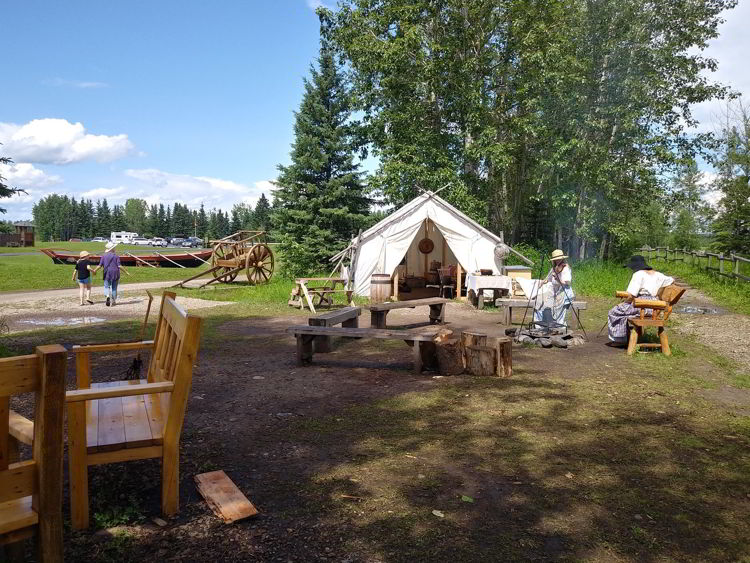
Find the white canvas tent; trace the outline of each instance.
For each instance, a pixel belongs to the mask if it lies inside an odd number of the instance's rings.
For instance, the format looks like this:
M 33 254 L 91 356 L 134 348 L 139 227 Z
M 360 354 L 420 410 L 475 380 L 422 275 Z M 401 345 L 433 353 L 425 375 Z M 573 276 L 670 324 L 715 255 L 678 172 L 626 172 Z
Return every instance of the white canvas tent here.
M 494 273 L 500 273 L 501 264 L 495 257 L 495 247 L 503 242 L 502 238 L 492 233 L 431 192 L 425 192 L 354 239 L 348 250 L 353 251 L 351 265 L 353 269 L 353 287 L 357 295 L 369 296 L 371 276 L 376 273 L 392 275 L 405 258 L 405 271 L 410 274 L 423 275 L 434 259 L 445 266 L 449 264 L 460 264 L 463 271 L 471 272 L 481 269 L 492 269 Z M 418 248 L 419 241 L 426 237 L 433 241 L 433 250 L 428 254 L 421 253 Z

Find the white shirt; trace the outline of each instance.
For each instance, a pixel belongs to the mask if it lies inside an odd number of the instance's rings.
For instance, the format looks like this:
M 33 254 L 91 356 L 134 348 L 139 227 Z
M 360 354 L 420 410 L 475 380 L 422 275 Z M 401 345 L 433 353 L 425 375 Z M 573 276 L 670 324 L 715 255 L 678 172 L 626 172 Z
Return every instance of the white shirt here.
M 550 269 L 546 279 L 552 286 L 554 293 L 558 293 L 563 285 L 569 287 L 572 282 L 572 272 L 570 266 L 566 264 L 561 272 L 556 277 L 554 268 Z M 557 280 L 559 275 L 559 281 Z
M 658 271 L 652 270 L 650 275 L 648 270 L 639 270 L 633 274 L 626 291 L 636 298 L 639 294 L 647 293 L 653 296 L 657 296 L 659 290 L 663 287 L 670 285 L 674 283 L 674 279 Z

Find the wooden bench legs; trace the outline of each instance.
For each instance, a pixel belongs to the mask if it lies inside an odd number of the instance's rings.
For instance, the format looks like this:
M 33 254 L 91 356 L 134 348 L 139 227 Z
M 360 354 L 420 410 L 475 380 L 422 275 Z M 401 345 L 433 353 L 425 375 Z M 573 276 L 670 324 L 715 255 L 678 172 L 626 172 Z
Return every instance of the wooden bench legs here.
M 430 305 L 430 314 L 429 318 L 430 320 L 430 324 L 444 324 L 445 310 L 445 305 L 443 302 L 442 304 Z
M 421 374 L 426 364 L 432 365 L 432 358 L 436 359 L 435 344 L 432 342 L 425 342 L 405 340 L 408 345 L 412 347 L 412 353 L 415 373 Z M 318 336 L 303 334 L 296 334 L 297 352 L 297 366 L 304 366 L 312 363 L 314 353 L 318 351 L 313 347 Z
M 332 340 L 330 336 L 319 335 L 314 337 L 314 343 L 313 345 L 315 353 L 329 353 L 332 349 Z M 359 317 L 357 316 L 346 320 L 341 323 L 342 327 L 347 328 L 359 328 Z M 333 325 L 328 323 L 325 319 L 310 318 L 309 321 L 310 326 L 322 326 L 327 327 Z
M 657 326 L 659 339 L 659 343 L 640 343 L 639 341 L 643 335 L 643 327 L 635 325 L 631 323 L 630 328 L 627 350 L 627 355 L 632 355 L 641 348 L 660 348 L 662 353 L 667 356 L 671 356 L 671 352 L 665 327 L 661 326 Z
M 386 329 L 386 317 L 389 310 L 384 310 L 382 311 L 371 311 L 371 328 Z

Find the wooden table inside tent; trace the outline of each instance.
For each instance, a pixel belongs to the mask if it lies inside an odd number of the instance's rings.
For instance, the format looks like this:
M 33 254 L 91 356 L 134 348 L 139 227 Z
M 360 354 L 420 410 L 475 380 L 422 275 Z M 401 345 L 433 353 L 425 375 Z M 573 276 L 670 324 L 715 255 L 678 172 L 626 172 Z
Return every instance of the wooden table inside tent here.
M 301 278 L 295 280 L 296 285 L 288 303 L 289 305 L 299 307 L 302 311 L 307 306 L 311 312 L 316 313 L 315 307 L 325 305 L 329 307 L 333 304 L 333 294 L 338 293 L 345 293 L 348 305 L 353 307 L 353 289 L 347 289 L 347 280 L 342 278 L 330 278 L 318 277 L 316 278 Z M 340 284 L 342 288 L 337 288 Z

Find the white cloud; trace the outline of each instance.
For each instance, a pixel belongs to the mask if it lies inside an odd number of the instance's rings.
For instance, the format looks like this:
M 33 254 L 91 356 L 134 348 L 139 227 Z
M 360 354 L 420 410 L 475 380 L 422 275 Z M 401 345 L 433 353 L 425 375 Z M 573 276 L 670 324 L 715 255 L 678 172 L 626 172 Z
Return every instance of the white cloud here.
M 734 90 L 742 94 L 745 99 L 750 98 L 750 69 L 747 65 L 747 54 L 750 50 L 750 36 L 747 32 L 747 23 L 750 19 L 750 0 L 739 0 L 737 7 L 722 14 L 725 22 L 719 26 L 719 37 L 712 41 L 702 54 L 718 60 L 718 70 L 713 73 L 706 73 L 710 80 L 717 81 L 729 86 Z M 716 100 L 694 105 L 692 109 L 695 116 L 700 122 L 699 131 L 713 131 L 717 129 L 727 101 Z
M 123 186 L 113 188 L 97 188 L 82 192 L 80 195 L 88 199 L 122 199 L 124 194 L 128 189 Z
M 138 181 L 138 185 L 126 197 L 141 197 L 151 204 L 171 204 L 177 201 L 191 208 L 198 208 L 202 203 L 208 209 L 216 207 L 228 211 L 236 203 L 244 202 L 254 205 L 262 193 L 270 191 L 271 182 L 266 180 L 255 182 L 253 187 L 233 181 L 211 177 L 171 173 L 155 169 L 127 169 L 124 174 Z
M 62 180 L 60 176 L 54 175 L 49 175 L 42 170 L 35 167 L 29 163 L 13 163 L 9 165 L 0 164 L 0 175 L 4 178 L 9 186 L 21 188 L 35 188 L 45 187 L 60 183 Z
M 8 123 L 0 123 L 0 141 L 3 153 L 20 162 L 66 164 L 88 160 L 107 162 L 122 158 L 134 150 L 134 146 L 126 134 L 112 135 L 113 136 L 88 134 L 81 122 L 71 123 L 64 119 L 47 118 L 33 120 L 23 125 Z
M 306 0 L 306 3 L 309 9 L 313 11 L 317 10 L 318 7 L 323 7 L 329 10 L 335 10 L 335 6 L 330 6 L 325 3 L 321 0 Z
M 63 87 L 71 87 L 85 89 L 105 88 L 109 86 L 107 83 L 96 81 L 87 81 L 67 80 L 58 77 L 50 80 L 43 81 L 43 84 L 52 86 Z

